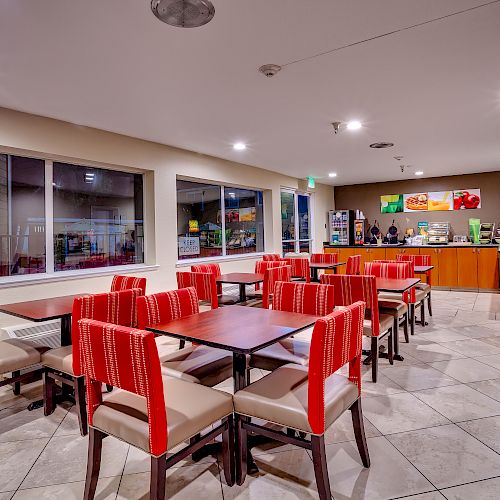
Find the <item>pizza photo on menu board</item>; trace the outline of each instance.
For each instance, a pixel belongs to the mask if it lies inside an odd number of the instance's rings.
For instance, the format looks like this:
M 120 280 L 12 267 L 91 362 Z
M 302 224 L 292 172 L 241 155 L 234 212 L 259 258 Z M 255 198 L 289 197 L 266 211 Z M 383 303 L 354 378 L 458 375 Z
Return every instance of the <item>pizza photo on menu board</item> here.
M 428 193 L 411 193 L 409 194 L 404 194 L 404 212 L 413 212 L 428 211 Z

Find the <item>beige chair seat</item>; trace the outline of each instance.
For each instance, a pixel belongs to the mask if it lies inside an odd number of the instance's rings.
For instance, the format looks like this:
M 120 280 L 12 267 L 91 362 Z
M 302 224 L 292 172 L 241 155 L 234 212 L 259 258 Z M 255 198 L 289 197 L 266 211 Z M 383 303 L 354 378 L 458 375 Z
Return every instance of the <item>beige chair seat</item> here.
M 233 396 L 235 411 L 240 414 L 261 419 L 286 427 L 309 433 L 311 433 L 311 429 L 308 419 L 308 368 L 303 366 L 289 364 L 283 366 L 237 393 Z M 358 398 L 358 387 L 343 376 L 334 374 L 325 380 L 325 428 L 327 428 L 349 408 Z
M 210 303 L 204 302 L 199 304 L 199 312 L 203 312 L 210 311 L 212 308 Z
M 309 360 L 310 342 L 288 338 L 258 351 L 251 355 L 250 362 L 250 366 L 270 371 L 276 370 L 279 367 L 291 363 L 303 366 L 308 366 Z
M 394 319 L 392 315 L 383 313 L 379 313 L 380 333 L 381 334 L 386 331 L 390 328 L 392 328 L 394 323 Z M 363 326 L 363 335 L 371 337 L 372 335 L 372 323 L 371 319 L 365 319 Z
M 213 348 L 206 346 L 195 346 L 191 345 L 182 349 L 177 350 L 166 355 L 160 356 L 162 374 L 187 381 L 208 386 L 213 386 L 233 376 L 232 366 L 233 355 L 228 351 Z
M 168 436 L 168 450 L 196 435 L 215 422 L 230 415 L 233 411 L 232 396 L 226 393 L 197 384 L 193 384 L 182 380 L 163 376 L 163 387 L 166 407 Z M 93 427 L 144 450 L 150 452 L 149 441 L 148 415 L 145 398 L 141 396 L 122 390 L 115 390 L 104 398 L 103 403 L 96 410 L 93 416 Z
M 396 315 L 399 317 L 407 313 L 408 309 L 407 305 L 404 301 L 392 299 L 381 300 L 381 298 L 379 295 L 379 311 L 383 313 L 392 315 L 392 316 Z
M 397 300 L 401 301 L 402 299 L 402 294 L 395 293 L 391 293 L 387 293 L 379 294 L 379 300 Z M 416 288 L 415 293 L 416 299 L 416 303 L 418 303 L 424 300 L 427 294 L 428 293 L 424 291 Z
M 33 365 L 39 363 L 41 358 L 40 350 L 34 345 L 28 342 L 17 339 L 8 339 L 0 341 L 0 373 L 2 374 L 20 370 Z
M 416 285 L 416 288 L 423 291 L 427 294 L 427 293 L 431 292 L 431 287 L 429 284 L 425 283 L 420 283 Z
M 66 346 L 49 350 L 42 355 L 41 360 L 43 365 L 58 371 L 73 375 L 73 366 L 72 345 Z

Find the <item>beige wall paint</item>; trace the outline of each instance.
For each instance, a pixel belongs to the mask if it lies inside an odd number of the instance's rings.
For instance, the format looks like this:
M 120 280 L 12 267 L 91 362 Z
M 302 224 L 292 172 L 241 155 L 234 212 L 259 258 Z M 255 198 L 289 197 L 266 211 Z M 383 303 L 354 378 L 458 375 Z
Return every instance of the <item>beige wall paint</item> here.
M 176 235 L 176 176 L 265 190 L 265 246 L 267 252 L 279 252 L 281 247 L 280 188 L 287 187 L 295 189 L 303 188 L 300 180 L 266 170 L 99 130 L 6 109 L 0 107 L 0 151 L 4 152 L 106 167 L 146 171 L 145 183 L 148 189 L 145 204 L 145 216 L 149 231 L 155 226 L 154 234 L 149 237 L 146 252 L 146 263 L 160 265 L 157 270 L 139 273 L 148 276 L 148 291 L 152 292 L 174 288 L 177 256 Z M 104 291 L 109 288 L 111 276 L 87 277 L 53 283 L 41 283 L 20 286 L 15 285 L 0 289 L 0 303 L 11 302 L 72 293 Z M 327 234 L 325 227 L 327 212 L 333 208 L 333 187 L 317 184 L 312 192 L 314 249 L 320 251 Z M 221 263 L 223 272 L 253 270 L 255 257 L 241 260 L 226 261 Z

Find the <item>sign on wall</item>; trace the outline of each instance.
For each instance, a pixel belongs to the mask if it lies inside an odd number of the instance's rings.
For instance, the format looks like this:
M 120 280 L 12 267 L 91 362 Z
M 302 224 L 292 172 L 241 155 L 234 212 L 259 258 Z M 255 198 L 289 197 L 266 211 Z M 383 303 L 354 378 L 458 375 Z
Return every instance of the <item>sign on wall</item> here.
M 178 256 L 191 256 L 200 254 L 200 237 L 190 237 L 178 236 Z
M 454 198 L 454 210 L 469 209 L 477 209 L 481 208 L 481 200 L 480 189 L 469 189 L 467 190 L 455 190 L 453 194 Z
M 394 213 L 403 212 L 403 195 L 399 194 L 395 195 L 384 195 L 380 197 L 381 205 L 381 213 Z

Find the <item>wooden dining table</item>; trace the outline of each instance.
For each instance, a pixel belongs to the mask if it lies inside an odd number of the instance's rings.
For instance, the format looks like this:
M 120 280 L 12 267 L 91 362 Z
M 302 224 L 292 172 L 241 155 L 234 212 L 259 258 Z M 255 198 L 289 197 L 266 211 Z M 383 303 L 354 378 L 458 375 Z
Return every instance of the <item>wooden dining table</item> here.
M 258 283 L 262 283 L 264 280 L 264 275 L 259 273 L 249 273 L 245 272 L 243 273 L 230 273 L 221 275 L 216 278 L 216 282 L 222 284 L 239 284 L 239 302 L 245 302 L 247 298 L 246 295 L 246 285 L 254 285 Z
M 334 274 L 338 273 L 337 272 L 337 268 L 346 264 L 345 262 L 339 262 L 335 263 L 311 263 L 309 264 L 311 272 L 311 281 L 315 282 L 319 282 L 318 274 L 318 270 L 333 270 Z
M 434 266 L 430 265 L 429 265 L 421 266 L 414 266 L 414 273 L 417 274 L 426 274 L 433 269 L 434 269 Z

